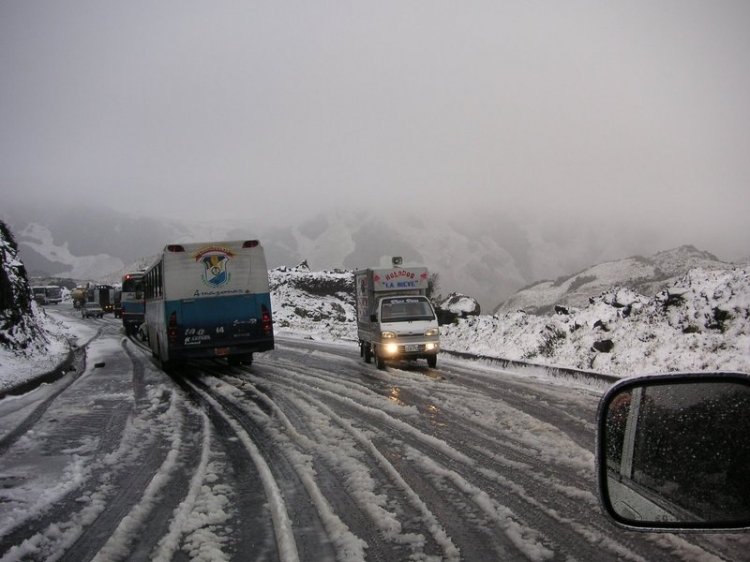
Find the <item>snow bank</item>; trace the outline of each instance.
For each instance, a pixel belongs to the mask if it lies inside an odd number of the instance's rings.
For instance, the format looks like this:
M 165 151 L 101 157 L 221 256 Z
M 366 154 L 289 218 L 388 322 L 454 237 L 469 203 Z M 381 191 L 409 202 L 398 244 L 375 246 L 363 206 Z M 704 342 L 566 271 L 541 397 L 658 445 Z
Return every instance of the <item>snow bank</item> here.
M 502 315 L 471 317 L 441 329 L 442 348 L 566 367 L 586 369 L 623 376 L 640 373 L 692 370 L 736 370 L 750 372 L 750 275 L 747 269 L 711 270 L 695 268 L 675 282 L 673 286 L 650 299 L 629 289 L 615 287 L 592 299 L 588 306 L 578 309 L 558 308 L 555 315 L 535 316 L 519 311 Z

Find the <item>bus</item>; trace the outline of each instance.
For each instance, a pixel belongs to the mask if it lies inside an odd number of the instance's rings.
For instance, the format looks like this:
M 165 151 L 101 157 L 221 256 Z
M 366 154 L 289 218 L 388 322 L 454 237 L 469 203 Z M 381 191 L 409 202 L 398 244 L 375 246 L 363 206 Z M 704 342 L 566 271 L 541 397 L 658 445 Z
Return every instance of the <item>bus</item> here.
M 59 304 L 62 300 L 62 291 L 61 287 L 53 285 L 46 286 L 33 286 L 32 290 L 34 298 L 38 303 L 43 305 L 52 304 Z
M 226 358 L 231 365 L 252 363 L 254 353 L 274 349 L 274 341 L 269 281 L 264 250 L 258 240 L 213 242 L 167 245 L 145 273 L 143 280 L 145 299 L 145 318 L 148 340 L 153 355 L 164 368 L 189 359 L 212 358 Z
M 126 334 L 135 334 L 139 326 L 144 322 L 145 316 L 145 305 L 143 287 L 143 283 L 144 271 L 127 273 L 123 276 L 120 297 L 119 314 L 122 319 L 124 329 Z

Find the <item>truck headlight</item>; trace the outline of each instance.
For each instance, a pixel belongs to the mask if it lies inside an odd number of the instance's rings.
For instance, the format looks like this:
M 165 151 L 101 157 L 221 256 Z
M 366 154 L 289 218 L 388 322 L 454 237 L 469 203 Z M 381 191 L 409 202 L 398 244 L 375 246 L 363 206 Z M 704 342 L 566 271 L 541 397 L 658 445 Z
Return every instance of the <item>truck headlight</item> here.
M 425 344 L 425 350 L 428 351 L 432 351 L 437 349 L 438 345 L 435 343 L 433 343 L 429 342 Z
M 389 354 L 396 354 L 398 351 L 398 345 L 394 343 L 390 343 L 385 345 L 385 351 Z
M 425 331 L 424 335 L 428 337 L 436 336 L 439 335 L 439 329 L 437 328 L 433 328 Z
M 391 331 L 385 331 L 381 333 L 381 337 L 384 339 L 391 339 L 396 337 L 396 333 Z

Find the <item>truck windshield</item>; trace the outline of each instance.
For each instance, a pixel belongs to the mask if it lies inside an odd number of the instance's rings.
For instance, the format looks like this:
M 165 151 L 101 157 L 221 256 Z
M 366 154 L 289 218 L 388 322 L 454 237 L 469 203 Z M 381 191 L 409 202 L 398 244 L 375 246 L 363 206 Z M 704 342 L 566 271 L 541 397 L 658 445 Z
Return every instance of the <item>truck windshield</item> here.
M 383 300 L 381 307 L 381 322 L 417 321 L 434 319 L 434 313 L 430 304 L 426 299 L 414 298 L 405 298 L 391 298 Z

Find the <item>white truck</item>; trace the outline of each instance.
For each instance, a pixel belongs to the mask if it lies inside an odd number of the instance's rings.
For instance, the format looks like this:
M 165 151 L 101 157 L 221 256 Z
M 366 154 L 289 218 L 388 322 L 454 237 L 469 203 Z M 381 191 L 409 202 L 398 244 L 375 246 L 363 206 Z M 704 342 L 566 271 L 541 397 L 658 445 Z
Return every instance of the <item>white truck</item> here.
M 383 369 L 387 360 L 426 358 L 429 368 L 436 367 L 439 348 L 439 329 L 436 315 L 427 295 L 429 271 L 424 267 L 403 267 L 400 258 L 393 258 L 393 268 L 366 268 L 354 272 L 355 296 L 360 354 L 368 364 L 374 356 L 378 368 Z

